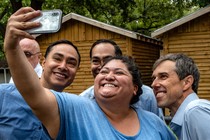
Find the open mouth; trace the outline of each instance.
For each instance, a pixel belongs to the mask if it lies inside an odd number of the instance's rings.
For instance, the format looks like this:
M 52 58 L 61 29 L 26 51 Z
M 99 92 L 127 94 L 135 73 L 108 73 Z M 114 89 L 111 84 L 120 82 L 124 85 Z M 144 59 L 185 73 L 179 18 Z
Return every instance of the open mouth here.
M 66 75 L 62 73 L 54 72 L 54 74 L 58 77 L 63 78 L 67 78 L 67 75 Z
M 159 92 L 155 92 L 155 94 L 156 98 L 160 98 L 164 96 L 165 94 L 165 92 L 163 91 L 157 91 Z
M 104 84 L 103 83 L 103 87 L 116 87 L 116 85 L 108 83 Z

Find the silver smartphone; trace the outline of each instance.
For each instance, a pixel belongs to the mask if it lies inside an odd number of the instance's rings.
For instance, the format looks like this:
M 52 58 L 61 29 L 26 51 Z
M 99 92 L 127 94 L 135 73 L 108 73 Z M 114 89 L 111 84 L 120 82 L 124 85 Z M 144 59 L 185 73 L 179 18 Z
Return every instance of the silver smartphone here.
M 27 30 L 26 31 L 31 34 L 37 34 L 50 33 L 54 33 L 58 31 L 59 31 L 60 27 L 61 27 L 62 17 L 62 11 L 59 9 L 56 9 L 52 10 L 43 10 L 41 15 L 40 16 L 35 18 L 29 21 L 37 21 L 41 23 L 41 26 Z

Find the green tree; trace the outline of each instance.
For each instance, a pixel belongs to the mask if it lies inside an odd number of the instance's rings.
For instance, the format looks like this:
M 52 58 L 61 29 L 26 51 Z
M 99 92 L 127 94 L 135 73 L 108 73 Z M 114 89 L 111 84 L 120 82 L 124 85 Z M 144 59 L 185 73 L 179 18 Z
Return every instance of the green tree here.
M 200 7 L 204 7 L 210 4 L 210 0 L 192 0 L 192 5 L 196 5 Z
M 5 32 L 5 27 L 8 17 L 13 13 L 23 6 L 30 6 L 36 9 L 61 9 L 63 12 L 63 16 L 71 12 L 72 12 L 91 18 L 113 25 L 127 29 L 147 35 L 151 35 L 149 34 L 156 29 L 169 23 L 191 12 L 197 8 L 202 7 L 210 3 L 209 0 L 190 0 L 192 1 L 184 0 L 5 0 L 0 3 L 0 47 L 2 51 L 3 44 L 3 40 Z M 4 52 L 0 51 L 0 59 L 4 57 Z
M 4 0 L 4 1 L 0 3 L 0 50 L 1 48 L 0 55 L 0 59 L 4 59 L 5 58 L 4 56 L 4 52 L 2 51 L 3 45 L 3 39 L 5 34 L 5 30 L 8 17 L 13 13 L 15 12 L 20 8 L 24 6 L 29 6 L 33 7 L 33 8 L 38 10 L 39 9 L 41 10 L 42 9 L 42 5 L 44 1 L 45 0 L 30 0 L 32 1 L 26 0 L 13 0 L 7 1 L 9 0 Z

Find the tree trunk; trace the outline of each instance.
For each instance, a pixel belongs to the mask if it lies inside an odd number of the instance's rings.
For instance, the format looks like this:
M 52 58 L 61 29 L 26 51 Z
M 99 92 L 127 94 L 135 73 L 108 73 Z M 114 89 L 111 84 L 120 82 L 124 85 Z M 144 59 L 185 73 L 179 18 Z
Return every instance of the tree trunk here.
M 45 0 L 31 0 L 31 7 L 36 10 L 42 10 L 42 4 L 43 4 Z
M 22 0 L 10 0 L 11 6 L 12 4 L 13 13 L 14 13 L 19 9 L 22 7 Z

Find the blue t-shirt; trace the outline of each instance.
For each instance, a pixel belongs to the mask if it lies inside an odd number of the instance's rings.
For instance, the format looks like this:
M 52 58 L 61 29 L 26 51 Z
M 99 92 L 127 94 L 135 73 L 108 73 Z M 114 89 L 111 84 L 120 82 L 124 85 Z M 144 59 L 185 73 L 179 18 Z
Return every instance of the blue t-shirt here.
M 138 133 L 134 136 L 127 136 L 121 133 L 114 128 L 105 115 L 94 99 L 91 99 L 71 94 L 62 93 L 58 93 L 54 91 L 52 91 L 56 97 L 58 105 L 60 112 L 60 128 L 59 133 L 57 139 L 78 140 L 175 140 L 174 136 L 161 119 L 154 114 L 143 110 L 139 108 L 134 110 L 137 112 L 140 122 L 140 129 Z
M 0 84 L 0 140 L 50 140 L 50 138 L 46 130 L 42 125 L 42 124 L 38 119 L 32 112 L 30 108 L 24 100 L 16 88 L 14 84 Z

